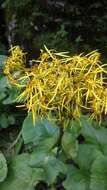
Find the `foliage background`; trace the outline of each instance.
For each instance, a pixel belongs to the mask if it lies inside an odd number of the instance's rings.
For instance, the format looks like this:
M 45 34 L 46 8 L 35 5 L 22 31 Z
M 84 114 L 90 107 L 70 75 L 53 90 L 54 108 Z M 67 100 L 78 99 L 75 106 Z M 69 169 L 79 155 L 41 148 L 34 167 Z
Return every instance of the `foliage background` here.
M 94 1 L 90 0 L 85 1 L 73 0 L 0 0 L 0 183 L 0 190 L 18 190 L 25 190 L 29 188 L 29 190 L 34 190 L 36 185 L 38 190 L 61 190 L 65 188 L 67 190 L 84 190 L 88 189 L 93 190 L 107 190 L 107 120 L 103 121 L 101 128 L 100 128 L 97 123 L 90 124 L 85 118 L 82 122 L 82 131 L 78 123 L 74 122 L 63 121 L 69 126 L 64 131 L 57 126 L 54 126 L 54 131 L 52 123 L 50 124 L 47 120 L 39 121 L 38 122 L 36 127 L 32 126 L 30 115 L 24 120 L 25 116 L 27 115 L 26 111 L 20 109 L 16 109 L 16 104 L 14 100 L 18 93 L 16 89 L 12 88 L 8 83 L 2 71 L 3 67 L 3 61 L 8 54 L 8 50 L 11 45 L 20 45 L 24 50 L 28 52 L 27 56 L 28 60 L 38 57 L 41 49 L 42 49 L 44 44 L 50 49 L 56 49 L 59 51 L 68 51 L 72 54 L 84 52 L 86 53 L 92 50 L 98 49 L 102 54 L 103 58 L 107 57 L 106 53 L 107 49 L 107 0 L 98 0 Z M 55 169 L 53 171 L 53 164 Z
M 0 10 L 1 17 L 0 36 L 0 50 L 3 54 L 10 45 L 11 44 L 19 44 L 30 53 L 30 58 L 38 56 L 40 48 L 44 48 L 43 47 L 44 42 L 48 48 L 54 48 L 60 50 L 68 50 L 72 53 L 85 51 L 86 52 L 96 48 L 100 50 L 105 56 L 107 48 L 107 35 L 106 37 L 107 31 L 107 1 L 105 0 L 99 1 L 101 0 L 94 1 L 90 0 L 86 1 L 70 0 L 7 0 L 1 1 Z

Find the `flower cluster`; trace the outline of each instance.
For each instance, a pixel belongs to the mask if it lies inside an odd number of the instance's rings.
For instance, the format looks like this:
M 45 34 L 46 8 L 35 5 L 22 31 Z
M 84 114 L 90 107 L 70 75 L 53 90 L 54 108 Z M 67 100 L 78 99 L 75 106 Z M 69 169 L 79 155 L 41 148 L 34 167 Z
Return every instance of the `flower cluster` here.
M 107 113 L 107 87 L 106 78 L 107 72 L 100 60 L 100 55 L 96 50 L 86 55 L 81 54 L 81 55 L 70 56 L 65 52 L 58 53 L 54 50 L 48 50 L 45 46 L 45 51 L 41 51 L 40 57 L 36 60 L 32 60 L 33 64 L 32 68 L 26 68 L 26 54 L 17 46 L 10 50 L 11 55 L 6 59 L 4 71 L 12 85 L 16 85 L 16 87 L 20 88 L 20 96 L 16 99 L 20 102 L 24 104 L 20 106 L 23 106 L 27 108 L 28 112 L 31 111 L 33 116 L 33 121 L 35 121 L 37 115 L 48 115 L 46 116 L 54 115 L 57 120 L 61 121 L 63 117 L 70 118 L 76 118 L 80 117 L 81 113 L 85 112 L 89 113 L 92 118 L 101 119 L 102 115 Z
M 8 58 L 5 63 L 4 73 L 8 78 L 8 79 L 11 84 L 19 86 L 19 83 L 17 82 L 16 81 L 17 76 L 20 76 L 18 75 L 25 71 L 26 59 L 26 54 L 24 53 L 23 52 L 20 48 L 19 46 L 14 46 L 16 47 L 12 47 L 9 52 L 11 52 L 11 54 Z

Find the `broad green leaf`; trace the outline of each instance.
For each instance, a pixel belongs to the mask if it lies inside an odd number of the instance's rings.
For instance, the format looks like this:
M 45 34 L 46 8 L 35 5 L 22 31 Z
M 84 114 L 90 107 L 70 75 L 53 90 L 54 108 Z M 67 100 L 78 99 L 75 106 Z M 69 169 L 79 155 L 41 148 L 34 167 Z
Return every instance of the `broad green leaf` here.
M 53 152 L 49 152 L 42 150 L 37 149 L 36 151 L 35 149 L 35 152 L 31 154 L 30 158 L 29 165 L 34 168 L 36 167 L 37 168 L 42 168 L 44 171 L 44 181 L 48 183 L 49 184 L 55 183 L 55 181 L 57 177 L 59 174 L 60 173 L 64 173 L 66 169 L 64 163 L 59 160 L 55 157 Z
M 4 183 L 0 184 L 0 190 L 13 190 L 11 189 L 18 190 L 35 190 L 34 187 L 28 186 L 28 184 L 27 183 L 23 183 L 22 179 L 20 182 L 19 179 L 14 178 L 16 179 L 12 178 L 14 177 L 9 176 L 8 178 Z
M 11 162 L 11 163 L 9 167 L 9 171 L 8 175 L 6 179 L 3 183 L 0 184 L 0 190 L 18 190 L 34 190 L 35 185 L 40 181 L 43 179 L 44 173 L 43 169 L 37 168 L 31 168 L 29 165 L 29 154 L 23 154 L 18 156 Z
M 48 185 L 49 183 L 49 185 L 55 183 L 55 181 L 57 177 L 60 173 L 64 173 L 65 171 L 65 165 L 59 160 L 55 157 L 53 156 L 47 156 L 45 159 L 44 168 L 43 166 L 45 173 L 45 183 L 46 181 Z
M 97 147 L 103 151 L 105 151 L 105 147 L 107 150 L 107 129 L 102 127 L 98 127 L 96 128 L 92 126 L 92 122 L 91 124 L 88 119 L 86 120 L 87 119 L 83 119 L 81 122 L 82 128 L 81 133 L 84 137 L 86 142 L 91 144 L 95 144 L 96 146 Z
M 0 88 L 3 92 L 5 89 L 5 88 L 9 87 L 9 84 L 7 78 L 5 76 L 1 76 L 0 79 Z
M 77 163 L 78 165 L 81 169 L 90 170 L 90 168 L 95 157 L 94 153 L 96 149 L 96 146 L 91 144 L 79 144 L 78 147 L 77 155 L 74 161 L 75 161 L 76 165 Z
M 18 95 L 19 91 L 15 88 L 10 86 L 10 85 L 6 77 L 2 75 L 1 77 L 0 75 L 0 91 L 1 89 L 0 96 L 0 100 L 2 100 L 2 103 L 5 104 L 10 104 L 14 103 L 16 98 Z
M 24 141 L 25 144 L 29 143 L 33 143 L 34 145 L 46 147 L 49 149 L 51 149 L 57 142 L 59 138 L 60 133 L 59 128 L 60 127 L 57 127 L 54 123 L 50 122 L 46 119 L 38 119 L 35 124 L 35 126 L 33 125 L 32 118 L 32 114 L 30 113 L 24 121 L 23 123 L 22 132 L 23 137 Z
M 78 148 L 78 144 L 77 140 L 76 140 L 72 138 L 72 134 L 68 132 L 65 132 L 62 138 L 62 147 L 68 158 L 75 158 L 77 153 Z
M 3 154 L 0 152 L 0 182 L 3 182 L 5 179 L 7 175 L 7 165 L 6 160 Z
M 11 104 L 17 102 L 16 99 L 18 96 L 20 91 L 19 91 L 15 88 L 14 87 L 10 87 L 9 91 L 9 95 L 6 99 L 2 101 L 2 103 L 8 105 L 6 104 Z
M 95 155 L 96 155 L 96 158 L 92 165 L 91 170 L 90 185 L 90 190 L 107 190 L 107 156 L 105 156 L 99 151 L 97 151 Z
M 57 156 L 58 156 L 58 159 L 62 161 L 64 163 L 66 163 L 67 159 L 67 156 L 65 152 L 61 149 Z
M 67 190 L 89 190 L 89 174 L 84 170 L 80 170 L 74 167 L 68 166 L 67 176 L 65 181 L 63 183 L 64 188 Z
M 62 147 L 68 158 L 75 158 L 77 153 L 78 148 L 78 144 L 77 137 L 78 137 L 80 132 L 80 127 L 79 129 L 78 124 L 76 120 L 75 122 L 71 122 L 68 128 L 65 129 L 62 139 Z M 76 125 L 78 126 L 75 126 Z
M 52 154 L 44 149 L 42 149 L 36 148 L 36 149 L 30 156 L 29 165 L 32 167 L 39 167 L 39 168 L 44 166 L 45 161 L 48 156 Z

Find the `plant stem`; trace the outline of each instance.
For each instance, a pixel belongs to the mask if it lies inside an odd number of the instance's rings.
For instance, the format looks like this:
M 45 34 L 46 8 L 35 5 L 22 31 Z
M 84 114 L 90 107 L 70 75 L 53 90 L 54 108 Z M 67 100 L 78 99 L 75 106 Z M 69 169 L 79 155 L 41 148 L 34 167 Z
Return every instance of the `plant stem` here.
M 13 148 L 17 143 L 19 140 L 22 134 L 22 131 L 20 131 L 17 137 L 13 142 L 9 148 L 9 150 Z

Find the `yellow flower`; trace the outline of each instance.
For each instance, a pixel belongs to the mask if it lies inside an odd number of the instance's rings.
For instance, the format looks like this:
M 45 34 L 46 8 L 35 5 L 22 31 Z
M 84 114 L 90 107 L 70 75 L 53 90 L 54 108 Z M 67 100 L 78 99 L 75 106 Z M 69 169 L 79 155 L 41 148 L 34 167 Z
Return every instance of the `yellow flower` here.
M 20 87 L 20 85 L 17 80 L 19 77 L 20 79 L 20 77 L 24 71 L 26 60 L 25 52 L 24 54 L 23 52 L 20 48 L 19 46 L 14 46 L 16 47 L 12 47 L 10 50 L 10 55 L 5 62 L 4 74 L 6 74 L 8 78 L 8 79 L 12 84 L 17 86 Z
M 28 112 L 31 111 L 33 116 L 33 122 L 35 122 L 36 117 L 39 115 L 46 115 L 50 117 L 50 114 L 56 117 L 57 120 L 61 122 L 65 118 L 80 117 L 80 116 L 84 110 L 91 113 L 91 117 L 98 119 L 99 117 L 101 121 L 102 114 L 107 114 L 107 91 L 106 84 L 105 80 L 107 72 L 102 64 L 100 60 L 100 55 L 96 50 L 86 55 L 81 54 L 75 56 L 71 56 L 64 52 L 57 53 L 57 52 L 53 50 L 48 50 L 45 46 L 45 52 L 41 51 L 40 57 L 36 60 L 32 60 L 35 64 L 30 68 L 26 68 L 26 57 L 20 47 L 16 46 L 10 50 L 11 55 L 8 58 L 5 63 L 4 73 L 7 75 L 8 79 L 12 85 L 16 85 L 16 87 L 20 87 L 21 92 L 18 98 L 19 102 L 23 103 L 22 107 L 23 106 L 27 108 Z

